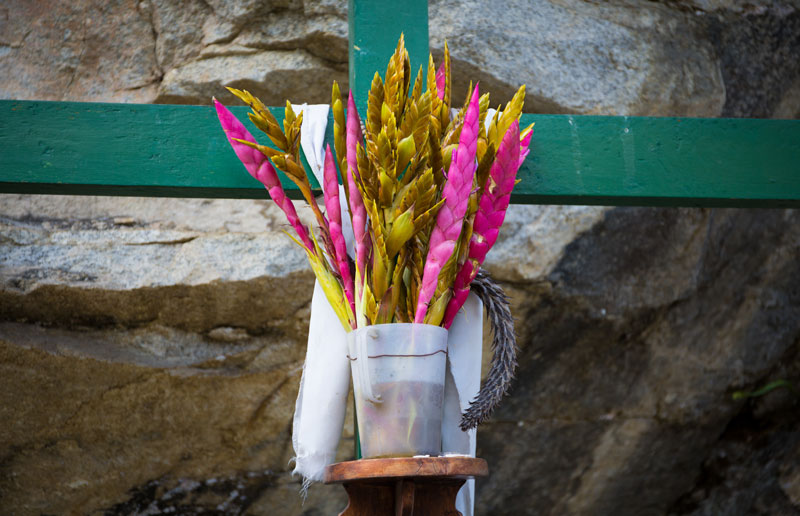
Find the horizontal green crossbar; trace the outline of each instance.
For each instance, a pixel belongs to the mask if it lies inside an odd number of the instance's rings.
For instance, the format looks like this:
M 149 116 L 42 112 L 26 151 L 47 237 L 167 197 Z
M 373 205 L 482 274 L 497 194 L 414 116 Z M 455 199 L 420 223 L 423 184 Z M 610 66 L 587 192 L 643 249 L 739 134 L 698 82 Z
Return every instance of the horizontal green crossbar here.
M 512 203 L 674 206 L 800 207 L 800 121 L 736 119 L 656 118 L 553 115 L 523 115 L 523 123 L 536 122 L 531 154 L 518 175 L 522 179 L 512 198 Z M 264 198 L 267 192 L 245 172 L 222 134 L 213 107 L 21 101 L 0 101 L 0 192 L 102 195 L 231 198 Z M 246 117 L 246 107 L 232 107 L 232 111 L 258 135 Z M 300 198 L 297 189 L 286 180 L 285 187 L 293 198 Z M 332 123 L 328 123 L 327 140 L 332 139 Z M 281 119 L 283 110 L 275 109 L 276 116 Z

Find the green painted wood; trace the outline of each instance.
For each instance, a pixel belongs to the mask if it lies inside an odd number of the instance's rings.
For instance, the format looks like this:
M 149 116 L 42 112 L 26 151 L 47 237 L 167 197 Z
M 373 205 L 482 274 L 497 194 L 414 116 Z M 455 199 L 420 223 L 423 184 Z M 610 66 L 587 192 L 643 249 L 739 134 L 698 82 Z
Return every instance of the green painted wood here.
M 376 70 L 384 77 L 388 61 L 395 49 L 401 32 L 404 34 L 405 44 L 409 54 L 413 81 L 420 66 L 427 67 L 429 52 L 428 23 L 428 0 L 407 0 L 399 3 L 387 0 L 349 0 L 348 14 L 349 28 L 349 83 L 361 112 L 361 106 L 366 106 L 370 85 Z
M 0 191 L 10 193 L 54 193 L 58 194 L 227 198 L 265 198 L 266 190 L 249 175 L 234 154 L 222 131 L 213 106 L 188 106 L 19 101 L 0 101 L 0 177 Z M 268 138 L 257 130 L 247 118 L 248 107 L 234 106 L 230 109 L 262 143 L 268 144 Z M 301 199 L 300 193 L 287 178 L 283 183 L 291 197 Z M 279 121 L 283 121 L 283 108 L 270 108 Z M 333 122 L 329 120 L 326 139 L 333 140 Z
M 523 181 L 516 187 L 512 202 L 535 204 L 743 207 L 800 207 L 800 120 L 674 118 L 549 115 L 523 115 L 522 124 L 536 123 L 531 153 L 518 174 Z
M 523 123 L 536 122 L 531 155 L 522 167 L 512 203 L 675 206 L 800 207 L 800 121 L 774 120 L 619 117 L 551 115 L 523 115 Z M 223 136 L 212 107 L 19 101 L 0 101 L 0 191 L 8 193 L 37 193 L 228 198 L 266 198 L 266 191 L 246 173 Z M 233 111 L 264 144 L 266 140 L 246 118 L 246 107 L 232 107 Z M 299 192 L 287 181 L 283 182 L 292 198 L 299 198 Z M 332 138 L 332 123 L 328 124 L 327 140 Z M 274 109 L 276 117 L 282 118 L 282 109 Z

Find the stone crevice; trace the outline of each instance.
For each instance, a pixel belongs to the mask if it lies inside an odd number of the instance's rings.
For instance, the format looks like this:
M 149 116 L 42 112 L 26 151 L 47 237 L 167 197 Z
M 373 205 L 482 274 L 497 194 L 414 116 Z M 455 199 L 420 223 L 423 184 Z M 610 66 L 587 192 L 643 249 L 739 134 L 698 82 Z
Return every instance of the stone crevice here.
M 162 65 L 159 59 L 158 52 L 158 41 L 160 36 L 156 26 L 154 17 L 155 15 L 154 11 L 155 9 L 151 2 L 157 0 L 140 0 L 137 6 L 138 11 L 143 14 L 150 27 L 153 39 L 152 52 L 153 61 L 158 71 L 158 76 L 154 79 L 153 83 L 156 84 L 160 83 L 163 79 L 165 73 Z M 143 10 L 147 12 L 142 13 Z
M 86 49 L 86 20 L 82 25 L 82 32 L 80 42 L 81 49 L 78 56 L 77 62 L 67 83 L 63 90 L 63 96 L 62 100 L 68 98 L 70 94 L 70 89 L 75 79 L 79 73 L 80 69 Z
M 142 242 L 126 242 L 122 245 L 131 246 L 138 246 L 161 245 L 178 245 L 188 243 L 196 240 L 199 236 L 190 236 L 171 240 L 157 240 Z

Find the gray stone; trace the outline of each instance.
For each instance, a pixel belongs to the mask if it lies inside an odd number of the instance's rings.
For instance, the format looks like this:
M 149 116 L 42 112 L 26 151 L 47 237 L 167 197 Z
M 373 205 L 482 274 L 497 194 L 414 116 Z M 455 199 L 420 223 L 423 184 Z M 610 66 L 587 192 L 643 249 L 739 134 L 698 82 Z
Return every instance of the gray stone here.
M 324 61 L 302 50 L 266 50 L 250 54 L 244 55 L 228 55 L 208 58 L 192 62 L 167 72 L 160 86 L 156 101 L 162 103 L 209 103 L 213 95 L 225 103 L 240 102 L 225 90 L 225 86 L 247 89 L 269 105 L 283 105 L 288 98 L 297 99 L 297 84 L 303 84 L 304 94 L 298 101 L 317 103 L 329 102 L 331 82 L 335 80 L 346 85 L 346 73 L 335 70 Z
M 155 51 L 159 67 L 163 70 L 168 70 L 198 55 L 203 41 L 203 34 L 201 30 L 206 20 L 212 14 L 208 4 L 200 0 L 166 0 L 160 1 L 144 0 L 137 5 L 141 13 L 151 19 L 152 27 L 156 41 Z
M 235 326 L 258 332 L 280 330 L 297 337 L 306 331 L 303 327 L 313 278 L 302 251 L 283 234 L 282 214 L 276 209 L 267 209 L 267 201 L 180 200 L 91 198 L 35 197 L 29 204 L 24 196 L 3 196 L 9 209 L 0 221 L 0 270 L 0 317 L 13 320 L 31 319 L 61 325 L 134 325 L 153 323 L 205 332 L 220 326 Z M 131 213 L 137 214 L 134 224 L 121 225 L 113 221 Z M 265 296 L 265 292 L 282 292 L 281 296 Z
M 731 391 L 762 383 L 775 374 L 797 378 L 797 364 L 791 366 L 800 329 L 800 277 L 794 264 L 800 242 L 796 214 L 777 211 L 615 209 L 605 214 L 604 220 L 574 239 L 555 268 L 544 277 L 526 284 L 515 281 L 512 288 L 521 346 L 519 380 L 493 420 L 482 429 L 478 453 L 493 460 L 492 476 L 478 486 L 479 514 L 664 514 L 681 494 L 691 489 L 701 472 L 705 454 L 743 406 L 730 400 Z M 774 370 L 781 363 L 789 364 L 784 372 Z M 651 287 L 637 287 L 635 277 Z M 769 481 L 778 485 L 775 469 Z M 754 497 L 759 490 L 754 486 L 747 496 Z
M 795 116 L 798 111 L 797 93 L 793 91 L 800 80 L 800 61 L 796 58 L 800 51 L 800 2 L 771 2 L 742 12 L 718 11 L 712 16 L 702 16 L 709 39 L 714 45 L 719 61 L 727 92 L 722 116 L 744 117 Z
M 480 80 L 484 90 L 493 92 L 493 102 L 507 101 L 520 84 L 527 84 L 526 111 L 538 112 L 638 115 L 719 116 L 725 99 L 725 89 L 712 45 L 697 34 L 692 16 L 648 3 L 648 8 L 576 1 L 494 2 L 490 13 L 481 2 L 443 0 L 431 3 L 431 46 L 441 52 L 444 38 L 448 40 L 454 62 L 455 98 L 463 99 L 468 80 Z
M 155 57 L 155 43 L 152 28 L 147 17 L 137 10 L 137 2 L 130 0 L 103 1 L 78 3 L 53 1 L 31 2 L 11 0 L 0 6 L 0 72 L 0 98 L 124 102 L 147 102 L 152 100 L 162 75 Z

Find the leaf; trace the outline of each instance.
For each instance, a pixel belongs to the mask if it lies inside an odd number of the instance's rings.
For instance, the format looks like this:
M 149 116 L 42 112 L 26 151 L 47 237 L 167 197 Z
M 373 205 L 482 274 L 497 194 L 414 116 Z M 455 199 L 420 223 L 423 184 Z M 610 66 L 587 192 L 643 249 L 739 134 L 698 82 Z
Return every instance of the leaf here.
M 446 308 L 451 296 L 449 288 L 443 293 L 430 304 L 425 319 L 425 324 L 429 324 L 439 326 L 443 320 Z
M 416 153 L 415 141 L 413 135 L 410 135 L 399 141 L 397 145 L 397 160 L 396 169 L 398 175 L 403 172 Z
M 380 303 L 374 324 L 386 324 L 391 323 L 394 317 L 396 303 L 393 303 L 394 296 L 393 291 L 399 290 L 399 286 L 397 289 L 392 285 L 383 295 Z
M 394 259 L 400 249 L 415 233 L 415 226 L 413 216 L 413 208 L 410 208 L 394 219 L 389 234 L 386 239 L 386 252 L 389 260 Z
M 735 391 L 732 395 L 732 399 L 736 401 L 747 398 L 754 397 L 759 397 L 779 388 L 786 388 L 796 395 L 800 395 L 800 392 L 788 381 L 784 379 L 780 379 L 768 383 L 755 391 Z
M 436 216 L 441 206 L 445 203 L 445 199 L 440 199 L 437 203 L 414 219 L 414 224 L 416 232 L 424 231 L 431 223 L 431 222 Z
M 439 118 L 440 109 L 441 111 L 443 104 L 437 93 L 436 69 L 434 65 L 433 57 L 429 53 L 429 58 L 427 80 L 427 91 L 431 93 L 431 116 L 436 119 L 438 124 L 441 126 Z
M 475 185 L 480 188 L 478 199 L 482 195 L 484 186 L 488 178 L 491 166 L 495 160 L 496 154 L 496 149 L 494 143 L 489 143 L 483 155 L 479 161 L 479 164 L 475 174 Z
M 268 158 L 281 155 L 280 151 L 278 151 L 270 147 L 263 145 L 258 144 L 250 141 L 237 138 L 231 138 L 235 141 L 243 144 L 255 149 L 259 151 L 263 154 Z
M 365 283 L 363 297 L 364 310 L 367 318 L 367 325 L 374 324 L 378 317 L 378 306 L 373 293 L 368 283 Z

